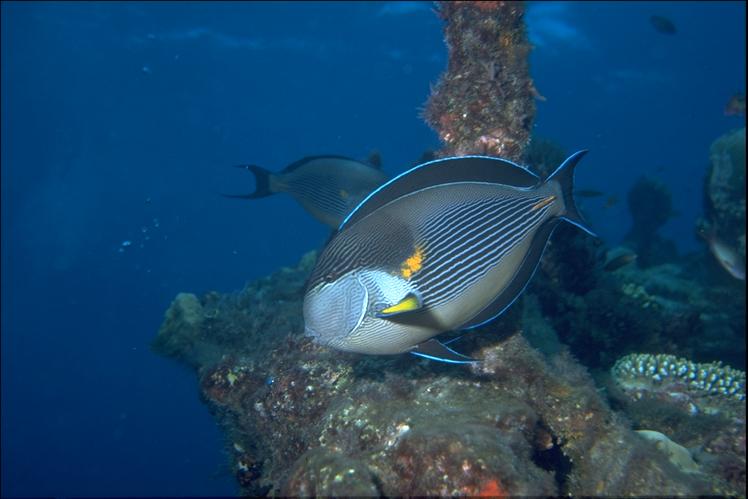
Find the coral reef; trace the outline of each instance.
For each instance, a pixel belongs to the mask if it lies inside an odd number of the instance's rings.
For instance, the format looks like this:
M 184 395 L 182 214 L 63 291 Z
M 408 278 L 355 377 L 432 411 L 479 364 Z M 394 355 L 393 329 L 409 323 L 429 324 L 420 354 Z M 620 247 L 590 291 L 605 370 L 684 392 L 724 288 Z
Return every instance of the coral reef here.
M 178 356 L 192 367 L 197 367 L 205 360 L 196 357 L 200 349 L 194 347 L 200 340 L 203 330 L 204 311 L 200 302 L 194 294 L 188 293 L 179 293 L 173 301 L 166 313 L 164 321 L 152 345 L 154 351 L 165 356 Z
M 725 366 L 720 363 L 698 364 L 689 360 L 668 355 L 630 354 L 618 360 L 612 369 L 608 389 L 612 403 L 623 411 L 642 435 L 659 441 L 658 447 L 669 455 L 681 469 L 711 477 L 714 490 L 723 495 L 744 495 L 746 480 L 745 373 Z
M 523 18 L 525 9 L 521 2 L 438 2 L 439 15 L 445 22 L 445 37 L 449 53 L 448 68 L 432 91 L 424 113 L 427 122 L 437 133 L 445 146 L 439 153 L 443 156 L 471 154 L 477 153 L 498 156 L 518 161 L 522 159 L 524 149 L 528 141 L 535 112 L 535 98 L 539 95 L 529 75 L 528 56 L 530 49 Z
M 658 181 L 647 177 L 640 177 L 628 193 L 627 197 L 628 207 L 633 220 L 633 225 L 624 238 L 637 252 L 640 266 L 647 267 L 671 261 L 677 256 L 677 250 L 674 242 L 662 238 L 658 233 L 659 229 L 671 218 L 673 213 L 671 197 L 670 193 L 665 185 Z
M 707 255 L 700 255 L 700 259 L 660 265 L 644 269 L 634 265 L 625 266 L 614 272 L 604 272 L 600 265 L 575 270 L 563 270 L 563 259 L 540 263 L 542 271 L 530 288 L 538 297 L 542 310 L 563 342 L 589 367 L 609 368 L 620 354 L 636 351 L 670 352 L 676 355 L 704 361 L 720 359 L 740 367 L 745 366 L 745 289 L 706 281 L 700 270 Z M 559 279 L 544 271 L 547 266 L 565 277 Z M 576 268 L 570 247 L 565 257 Z
M 710 151 L 710 162 L 704 184 L 704 207 L 706 220 L 702 219 L 697 222 L 698 229 L 703 232 L 713 231 L 718 238 L 737 250 L 741 257 L 745 260 L 745 226 L 746 204 L 745 200 L 746 188 L 745 127 L 724 135 L 713 142 Z
M 629 354 L 616 362 L 611 371 L 614 380 L 625 392 L 637 392 L 644 391 L 665 393 L 681 400 L 688 399 L 690 411 L 719 412 L 726 402 L 745 401 L 745 372 L 723 366 L 721 362 L 698 364 L 685 359 L 663 354 Z
M 468 368 L 442 364 L 407 356 L 362 356 L 323 349 L 302 335 L 301 306 L 303 288 L 314 254 L 308 254 L 298 268 L 284 269 L 233 294 L 209 293 L 202 297 L 179 298 L 169 311 L 154 344 L 160 352 L 193 366 L 199 374 L 200 393 L 225 431 L 233 471 L 244 495 L 588 495 L 707 494 L 730 490 L 725 479 L 680 470 L 665 453 L 630 430 L 625 420 L 609 408 L 590 376 L 559 343 L 553 327 L 541 314 L 539 301 L 528 294 L 497 321 L 460 339 L 460 349 L 484 360 Z M 193 320 L 174 320 L 184 308 L 196 312 Z M 723 433 L 708 442 L 723 449 L 728 443 Z M 546 353 L 542 354 L 529 345 L 520 329 Z M 680 442 L 667 429 L 652 428 Z

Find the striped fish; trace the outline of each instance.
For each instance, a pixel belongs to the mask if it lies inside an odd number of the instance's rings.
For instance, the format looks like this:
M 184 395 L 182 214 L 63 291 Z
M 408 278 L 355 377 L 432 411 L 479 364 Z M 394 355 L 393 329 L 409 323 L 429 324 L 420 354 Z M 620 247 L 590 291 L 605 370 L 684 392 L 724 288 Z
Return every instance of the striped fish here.
M 478 156 L 439 159 L 416 167 L 391 180 L 369 195 L 343 222 L 322 253 L 310 278 L 304 300 L 305 332 L 320 343 L 340 350 L 370 354 L 395 354 L 406 352 L 448 362 L 468 362 L 473 361 L 432 338 L 442 332 L 475 328 L 496 318 L 519 296 L 534 273 L 549 237 L 560 220 L 566 220 L 592 234 L 585 226 L 572 197 L 574 168 L 586 151 L 572 154 L 545 182 L 522 167 L 502 159 Z
M 386 175 L 382 172 L 378 155 L 373 154 L 367 163 L 341 156 L 309 156 L 294 162 L 278 173 L 273 173 L 256 165 L 237 165 L 237 167 L 247 169 L 255 175 L 255 192 L 247 195 L 223 195 L 232 198 L 254 199 L 268 196 L 280 192 L 285 192 L 289 194 L 316 219 L 326 225 L 337 228 L 343 220 L 361 201 L 365 197 L 386 180 Z

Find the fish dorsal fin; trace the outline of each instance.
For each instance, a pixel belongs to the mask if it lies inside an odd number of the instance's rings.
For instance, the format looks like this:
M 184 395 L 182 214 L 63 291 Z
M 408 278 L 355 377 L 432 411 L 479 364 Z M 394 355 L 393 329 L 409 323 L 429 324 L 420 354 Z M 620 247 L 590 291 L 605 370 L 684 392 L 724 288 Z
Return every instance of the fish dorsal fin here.
M 526 188 L 537 184 L 540 179 L 530 171 L 512 162 L 498 158 L 483 156 L 466 156 L 462 157 L 442 158 L 412 168 L 392 179 L 368 195 L 348 216 L 340 225 L 339 230 L 363 218 L 377 209 L 402 196 L 431 186 L 448 183 L 472 181 L 494 183 Z
M 313 156 L 307 156 L 300 159 L 290 164 L 283 169 L 281 173 L 287 173 L 296 170 L 305 165 L 313 161 L 318 160 L 343 160 L 347 161 L 360 162 L 354 159 L 345 156 L 335 155 L 315 155 Z

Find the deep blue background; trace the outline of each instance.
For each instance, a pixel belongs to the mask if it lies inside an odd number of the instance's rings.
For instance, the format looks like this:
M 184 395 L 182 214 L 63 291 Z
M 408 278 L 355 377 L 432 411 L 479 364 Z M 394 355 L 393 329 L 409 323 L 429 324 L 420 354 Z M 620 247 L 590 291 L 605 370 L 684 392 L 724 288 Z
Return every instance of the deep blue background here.
M 400 172 L 438 142 L 417 114 L 447 60 L 439 21 L 426 3 L 2 3 L 2 495 L 233 494 L 236 488 L 225 464 L 222 437 L 198 396 L 193 374 L 147 349 L 176 292 L 230 291 L 283 265 L 293 265 L 305 251 L 322 245 L 328 232 L 286 196 L 247 202 L 219 198 L 216 193 L 250 191 L 249 175 L 228 166 L 249 161 L 277 170 L 304 155 L 329 153 L 363 157 L 378 148 L 390 175 Z M 629 224 L 624 195 L 638 176 L 647 171 L 669 184 L 679 215 L 664 230 L 685 252 L 701 248 L 693 236 L 693 221 L 701 212 L 701 187 L 711 141 L 744 121 L 722 113 L 731 94 L 745 89 L 745 3 L 530 3 L 527 18 L 533 42 L 532 70 L 536 85 L 548 101 L 538 103 L 537 134 L 559 141 L 568 150 L 591 149 L 577 173 L 578 185 L 616 195 L 623 201 L 607 210 L 598 208 L 604 200 L 585 200 L 591 225 L 611 244 L 618 242 Z M 671 36 L 655 32 L 648 19 L 656 13 L 674 21 L 679 32 Z

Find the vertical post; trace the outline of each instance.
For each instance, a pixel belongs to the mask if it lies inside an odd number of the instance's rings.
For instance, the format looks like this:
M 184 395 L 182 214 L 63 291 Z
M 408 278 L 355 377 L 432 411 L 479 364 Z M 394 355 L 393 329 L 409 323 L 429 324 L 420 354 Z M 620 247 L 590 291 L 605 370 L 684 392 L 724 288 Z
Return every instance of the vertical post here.
M 540 97 L 529 75 L 528 57 L 531 47 L 528 41 L 524 21 L 524 6 L 522 2 L 500 1 L 443 1 L 437 3 L 438 14 L 444 21 L 445 40 L 448 48 L 448 68 L 433 88 L 424 113 L 425 120 L 437 133 L 444 145 L 438 154 L 444 156 L 475 154 L 498 156 L 520 162 L 528 142 L 535 113 L 535 98 Z

